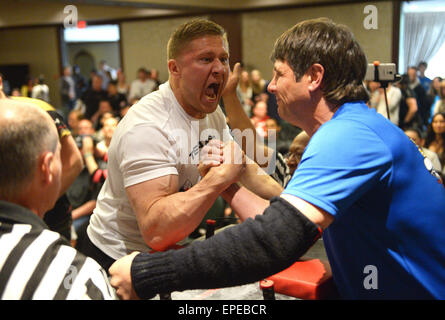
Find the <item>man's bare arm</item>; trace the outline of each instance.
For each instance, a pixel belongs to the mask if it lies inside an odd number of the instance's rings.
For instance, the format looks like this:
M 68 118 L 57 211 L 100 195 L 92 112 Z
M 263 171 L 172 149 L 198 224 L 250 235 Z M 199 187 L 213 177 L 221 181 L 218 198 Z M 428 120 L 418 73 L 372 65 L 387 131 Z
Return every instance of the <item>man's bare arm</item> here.
M 240 160 L 234 161 L 230 157 L 226 163 L 211 169 L 201 181 L 185 192 L 178 192 L 178 176 L 170 175 L 154 179 L 125 188 L 134 211 L 143 237 L 148 246 L 156 250 L 161 251 L 183 239 L 197 227 L 218 196 L 231 184 L 238 179 L 245 167 Z M 226 150 L 226 154 L 229 153 L 230 144 Z
M 262 168 L 266 168 L 269 164 L 270 159 L 273 155 L 273 150 L 269 148 L 264 144 L 264 140 L 257 134 L 254 126 L 242 107 L 236 92 L 236 88 L 239 81 L 241 70 L 240 64 L 238 62 L 234 67 L 233 71 L 231 74 L 223 94 L 224 105 L 229 124 L 232 130 L 238 129 L 242 133 L 244 132 L 246 136 L 251 137 L 252 141 L 248 141 L 247 143 L 242 143 L 242 141 L 237 141 L 246 155 L 254 160 L 257 164 L 259 163 Z M 268 160 L 264 161 L 262 154 Z M 261 152 L 261 158 L 259 156 Z
M 270 202 L 259 197 L 245 188 L 241 187 L 236 184 L 233 184 L 224 191 L 221 195 L 238 215 L 242 221 L 246 220 L 248 218 L 253 218 L 257 215 L 262 214 L 267 207 L 269 206 Z M 287 194 L 281 194 L 280 196 L 291 204 L 311 221 L 319 226 L 324 230 L 333 222 L 334 218 L 333 216 L 322 209 L 298 197 Z
M 251 163 L 246 165 L 246 169 L 240 179 L 240 183 L 248 189 L 257 195 L 264 199 L 269 200 L 275 196 L 279 196 L 283 190 L 283 187 L 264 171 L 255 163 Z

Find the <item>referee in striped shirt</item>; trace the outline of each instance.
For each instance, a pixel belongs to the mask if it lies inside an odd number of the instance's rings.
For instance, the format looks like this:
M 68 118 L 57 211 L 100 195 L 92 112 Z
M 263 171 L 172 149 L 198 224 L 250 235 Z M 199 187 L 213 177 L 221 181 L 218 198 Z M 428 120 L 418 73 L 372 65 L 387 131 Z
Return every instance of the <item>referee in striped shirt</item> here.
M 93 260 L 76 251 L 57 233 L 50 231 L 42 219 L 44 213 L 53 207 L 58 197 L 61 186 L 61 169 L 60 146 L 56 127 L 48 114 L 35 106 L 9 99 L 0 99 L 0 299 L 16 300 L 21 299 L 39 299 L 43 300 L 54 299 L 115 299 L 115 294 L 108 281 L 105 271 Z

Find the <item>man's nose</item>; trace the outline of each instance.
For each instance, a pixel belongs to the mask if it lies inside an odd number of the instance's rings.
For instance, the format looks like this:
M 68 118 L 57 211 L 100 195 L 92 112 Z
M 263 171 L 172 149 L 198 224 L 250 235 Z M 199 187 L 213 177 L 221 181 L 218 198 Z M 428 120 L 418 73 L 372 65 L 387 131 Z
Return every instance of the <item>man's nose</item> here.
M 227 69 L 227 65 L 224 63 L 219 59 L 215 59 L 213 65 L 212 69 L 213 73 L 218 74 L 222 74 L 226 73 Z
M 267 90 L 268 92 L 274 94 L 276 90 L 276 83 L 274 77 L 269 84 L 268 83 Z

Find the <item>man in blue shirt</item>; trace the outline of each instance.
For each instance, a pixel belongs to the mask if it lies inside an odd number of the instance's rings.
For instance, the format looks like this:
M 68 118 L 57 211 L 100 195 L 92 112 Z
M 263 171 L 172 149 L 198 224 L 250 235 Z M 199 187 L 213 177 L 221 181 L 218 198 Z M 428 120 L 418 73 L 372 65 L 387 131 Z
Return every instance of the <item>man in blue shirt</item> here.
M 267 202 L 234 183 L 222 195 L 245 222 L 217 234 L 209 240 L 194 244 L 182 250 L 151 254 L 134 253 L 117 261 L 110 269 L 111 283 L 121 298 L 149 298 L 157 293 L 198 288 L 209 288 L 238 285 L 262 279 L 288 267 L 307 251 L 323 230 L 323 238 L 337 287 L 342 297 L 349 299 L 445 299 L 445 231 L 445 190 L 438 176 L 416 147 L 399 128 L 366 106 L 367 94 L 363 84 L 367 63 L 365 55 L 348 28 L 326 19 L 317 19 L 300 22 L 279 37 L 273 50 L 274 76 L 267 89 L 276 96 L 280 117 L 304 130 L 311 138 L 300 163 L 291 180 L 281 195 Z M 224 99 L 230 97 L 233 85 L 229 79 Z M 368 271 L 376 272 L 376 281 L 367 281 Z
M 428 92 L 430 88 L 432 80 L 424 75 L 428 65 L 427 64 L 425 61 L 421 61 L 418 66 L 419 75 L 418 76 L 420 82 L 422 86 L 425 90 L 425 92 Z

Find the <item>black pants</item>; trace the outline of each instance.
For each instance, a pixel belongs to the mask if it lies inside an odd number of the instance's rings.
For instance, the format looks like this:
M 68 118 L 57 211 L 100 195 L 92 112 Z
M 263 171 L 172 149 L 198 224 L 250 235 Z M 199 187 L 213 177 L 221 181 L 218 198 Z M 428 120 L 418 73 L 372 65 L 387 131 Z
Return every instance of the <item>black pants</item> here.
M 110 268 L 110 267 L 116 260 L 112 258 L 107 255 L 101 250 L 94 245 L 89 238 L 88 235 L 86 235 L 83 243 L 81 248 L 78 250 L 82 252 L 82 253 L 98 262 L 107 273 L 109 275 L 108 269 Z

